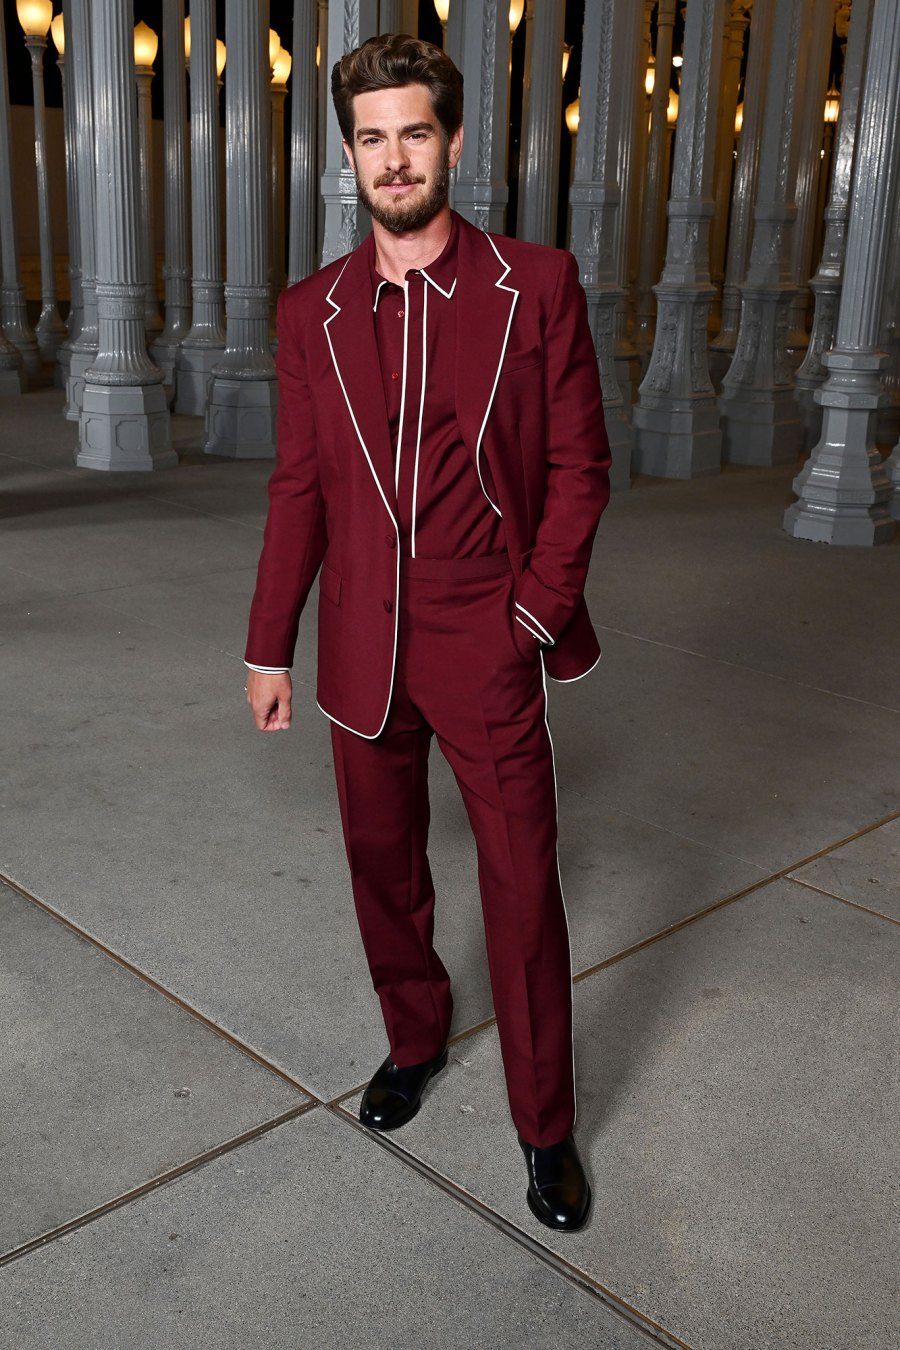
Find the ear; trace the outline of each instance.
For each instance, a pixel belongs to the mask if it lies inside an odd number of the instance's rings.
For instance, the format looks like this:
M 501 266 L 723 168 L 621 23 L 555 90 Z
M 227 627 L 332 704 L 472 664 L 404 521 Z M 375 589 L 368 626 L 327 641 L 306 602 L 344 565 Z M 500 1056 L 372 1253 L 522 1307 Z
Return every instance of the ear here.
M 464 137 L 464 129 L 462 125 L 455 131 L 449 139 L 448 144 L 449 168 L 455 168 L 459 161 L 462 149 Z
M 342 144 L 343 150 L 351 169 L 355 172 L 355 162 L 352 150 L 348 142 L 342 139 Z

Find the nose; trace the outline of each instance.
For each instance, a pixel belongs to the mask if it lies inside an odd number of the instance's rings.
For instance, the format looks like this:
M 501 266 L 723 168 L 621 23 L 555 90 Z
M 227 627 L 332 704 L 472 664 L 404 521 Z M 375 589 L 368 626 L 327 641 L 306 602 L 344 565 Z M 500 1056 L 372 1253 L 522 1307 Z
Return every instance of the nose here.
M 388 139 L 385 145 L 385 166 L 386 170 L 397 173 L 408 167 L 410 162 L 408 152 L 400 136 Z

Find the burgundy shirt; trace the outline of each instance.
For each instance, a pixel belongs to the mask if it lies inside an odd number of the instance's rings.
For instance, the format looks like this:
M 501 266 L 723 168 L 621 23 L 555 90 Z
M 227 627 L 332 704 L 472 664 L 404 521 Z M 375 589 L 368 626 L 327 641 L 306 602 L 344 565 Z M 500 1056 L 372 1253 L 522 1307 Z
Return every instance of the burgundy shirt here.
M 407 270 L 403 287 L 386 280 L 376 269 L 373 243 L 370 250 L 375 332 L 394 456 L 401 552 L 407 556 L 447 559 L 476 557 L 503 552 L 506 546 L 501 520 L 485 496 L 485 491 L 496 500 L 487 465 L 482 461 L 484 491 L 458 425 L 455 404 L 455 378 L 457 307 L 455 301 L 458 227 L 455 217 L 442 254 L 425 268 Z

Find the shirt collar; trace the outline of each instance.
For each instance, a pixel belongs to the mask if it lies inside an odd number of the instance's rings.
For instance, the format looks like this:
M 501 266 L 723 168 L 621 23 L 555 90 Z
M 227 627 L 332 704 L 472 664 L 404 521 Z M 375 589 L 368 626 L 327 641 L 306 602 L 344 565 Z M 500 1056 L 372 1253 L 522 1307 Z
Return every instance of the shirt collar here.
M 425 268 L 419 269 L 423 277 L 448 300 L 455 292 L 457 264 L 458 225 L 455 213 L 451 213 L 451 230 L 444 248 L 439 256 Z M 378 272 L 375 263 L 374 244 L 370 254 L 370 268 L 372 280 L 373 300 L 373 311 L 377 309 L 384 288 L 391 283 Z

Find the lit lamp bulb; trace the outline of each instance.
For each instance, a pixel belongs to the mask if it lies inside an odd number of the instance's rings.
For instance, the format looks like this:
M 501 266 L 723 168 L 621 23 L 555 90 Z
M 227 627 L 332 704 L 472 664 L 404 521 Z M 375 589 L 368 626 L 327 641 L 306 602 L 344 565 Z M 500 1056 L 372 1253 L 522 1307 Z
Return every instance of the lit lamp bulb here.
M 191 51 L 191 37 L 190 16 L 184 19 L 184 48 L 185 60 L 189 62 Z
M 576 97 L 565 109 L 565 119 L 567 128 L 572 136 L 576 135 L 579 127 L 580 107 L 580 98 Z
M 742 129 L 744 110 L 743 101 L 736 108 L 734 128 L 735 139 L 740 136 Z
M 436 13 L 438 18 L 442 25 L 447 23 L 449 15 L 450 0 L 433 0 Z
M 216 43 L 216 55 L 215 59 L 217 76 L 220 80 L 226 63 L 226 46 L 223 40 L 217 38 Z
M 570 44 L 564 43 L 563 47 L 562 62 L 562 80 L 565 81 L 572 49 L 572 45 Z
M 827 92 L 824 110 L 824 119 L 825 123 L 832 124 L 837 123 L 840 109 L 840 95 L 838 90 L 832 85 Z
M 651 58 L 645 74 L 645 92 L 648 97 L 652 96 L 655 85 L 655 59 Z
M 679 54 L 673 56 L 672 60 L 672 64 L 676 69 L 680 69 L 683 64 L 683 56 Z
M 40 37 L 45 38 L 50 27 L 52 18 L 52 0 L 17 0 L 16 10 L 20 24 L 26 37 Z
M 292 62 L 291 54 L 283 48 L 280 48 L 273 66 L 273 72 L 272 83 L 276 86 L 286 86 L 290 73 Z
M 64 57 L 65 38 L 64 29 L 64 15 L 61 13 L 53 18 L 50 27 L 51 35 L 59 57 Z
M 134 33 L 134 60 L 136 66 L 141 67 L 151 68 L 158 52 L 159 41 L 155 32 L 142 21 L 135 26 Z
M 269 28 L 269 62 L 270 68 L 274 67 L 278 54 L 281 49 L 281 44 L 280 37 L 274 29 Z
M 509 25 L 511 34 L 515 34 L 523 16 L 525 5 L 525 0 L 511 0 L 509 11 Z
M 679 104 L 679 94 L 674 90 L 670 90 L 667 108 L 667 122 L 670 127 L 674 127 L 677 121 Z

